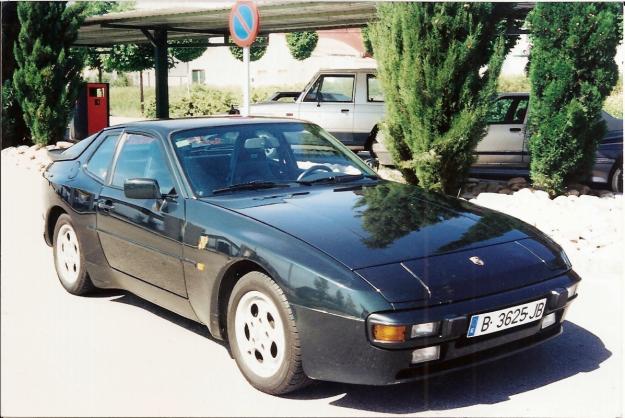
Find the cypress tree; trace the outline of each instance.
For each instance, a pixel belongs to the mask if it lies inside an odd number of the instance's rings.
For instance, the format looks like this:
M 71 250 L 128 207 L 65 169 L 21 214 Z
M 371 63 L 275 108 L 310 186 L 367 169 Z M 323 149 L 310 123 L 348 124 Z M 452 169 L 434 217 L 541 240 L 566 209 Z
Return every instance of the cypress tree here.
M 618 68 L 614 58 L 617 46 L 622 38 L 622 5 L 618 3 L 582 3 L 538 3 L 527 19 L 530 25 L 531 57 L 529 72 L 531 87 L 529 122 L 529 149 L 531 157 L 531 177 L 534 185 L 544 189 L 553 195 L 562 191 L 567 183 L 587 179 L 591 171 L 598 142 L 605 133 L 605 123 L 600 116 L 603 103 L 617 82 Z
M 15 94 L 23 112 L 24 120 L 30 131 L 33 141 L 43 145 L 63 139 L 65 130 L 78 93 L 79 85 L 81 81 L 80 73 L 83 67 L 81 55 L 72 53 L 71 46 L 77 37 L 77 31 L 83 19 L 84 2 L 66 8 L 66 2 L 20 2 L 17 10 L 21 28 L 14 49 L 17 68 L 13 76 Z
M 486 131 L 486 114 L 491 101 L 496 94 L 497 80 L 504 58 L 516 39 L 506 35 L 506 28 L 514 25 L 510 4 L 441 2 L 435 3 L 381 3 L 378 7 L 378 21 L 369 26 L 369 36 L 378 65 L 378 75 L 385 94 L 386 114 L 382 127 L 386 145 L 407 181 L 418 184 L 426 189 L 437 190 L 455 194 L 474 159 L 473 150 Z

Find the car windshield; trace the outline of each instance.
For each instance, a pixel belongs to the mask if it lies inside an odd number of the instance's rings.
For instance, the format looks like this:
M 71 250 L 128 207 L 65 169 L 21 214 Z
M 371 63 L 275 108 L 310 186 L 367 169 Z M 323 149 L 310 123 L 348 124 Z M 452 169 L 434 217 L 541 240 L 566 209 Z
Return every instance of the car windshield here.
M 200 197 L 228 191 L 281 187 L 285 187 L 292 184 L 307 184 L 356 180 L 367 177 L 376 177 L 375 173 L 362 161 L 337 140 L 319 127 L 313 124 L 284 122 L 286 123 L 262 123 L 209 127 L 177 132 L 172 135 L 172 140 L 177 156 L 195 194 Z

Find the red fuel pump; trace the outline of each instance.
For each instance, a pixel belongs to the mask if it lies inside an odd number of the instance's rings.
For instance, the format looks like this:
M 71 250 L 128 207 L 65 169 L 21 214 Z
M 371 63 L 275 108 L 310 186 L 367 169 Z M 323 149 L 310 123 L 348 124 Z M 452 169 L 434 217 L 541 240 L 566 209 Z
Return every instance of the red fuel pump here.
M 75 140 L 80 140 L 110 125 L 109 83 L 84 83 L 82 87 L 75 107 L 72 128 L 70 131 L 70 139 Z

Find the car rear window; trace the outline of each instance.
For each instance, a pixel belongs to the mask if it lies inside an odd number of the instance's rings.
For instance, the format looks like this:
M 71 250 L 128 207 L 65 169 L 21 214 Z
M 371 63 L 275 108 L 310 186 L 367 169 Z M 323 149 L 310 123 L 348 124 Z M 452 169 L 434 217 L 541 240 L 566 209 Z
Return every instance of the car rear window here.
M 98 136 L 98 132 L 76 143 L 59 154 L 59 155 L 54 159 L 58 161 L 63 160 L 72 160 L 78 158 L 89 146 L 96 138 Z

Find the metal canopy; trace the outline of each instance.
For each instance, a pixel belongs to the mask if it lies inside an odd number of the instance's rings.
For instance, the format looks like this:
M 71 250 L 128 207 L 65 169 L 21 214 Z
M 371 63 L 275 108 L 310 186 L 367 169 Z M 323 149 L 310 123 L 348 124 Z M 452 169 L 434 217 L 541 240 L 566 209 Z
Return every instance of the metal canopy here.
M 80 28 L 76 46 L 108 46 L 125 43 L 144 43 L 149 42 L 141 30 L 166 29 L 170 40 L 196 38 L 224 37 L 229 34 L 228 21 L 231 6 L 222 6 L 208 9 L 190 8 L 164 9 L 151 11 L 139 10 L 96 16 L 87 19 Z M 338 2 L 306 1 L 297 2 L 296 1 L 257 1 L 261 17 L 261 34 L 307 30 L 314 30 L 359 27 L 374 19 L 376 14 L 376 4 L 372 2 L 354 2 L 342 1 Z
M 138 10 L 90 17 L 81 26 L 75 46 L 94 47 L 104 47 L 127 43 L 150 43 L 154 46 L 156 89 L 156 118 L 169 118 L 167 68 L 168 64 L 167 57 L 168 40 L 193 39 L 198 41 L 197 46 L 220 46 L 229 44 L 228 16 L 233 2 L 223 3 L 210 8 L 184 8 L 152 10 Z M 261 16 L 261 34 L 285 32 L 361 27 L 376 18 L 376 2 L 370 1 L 350 2 L 346 1 L 255 0 Z M 533 3 L 515 3 L 513 14 L 516 19 L 523 19 L 529 10 L 533 7 Z M 218 37 L 222 39 L 219 43 L 211 42 L 210 38 Z

